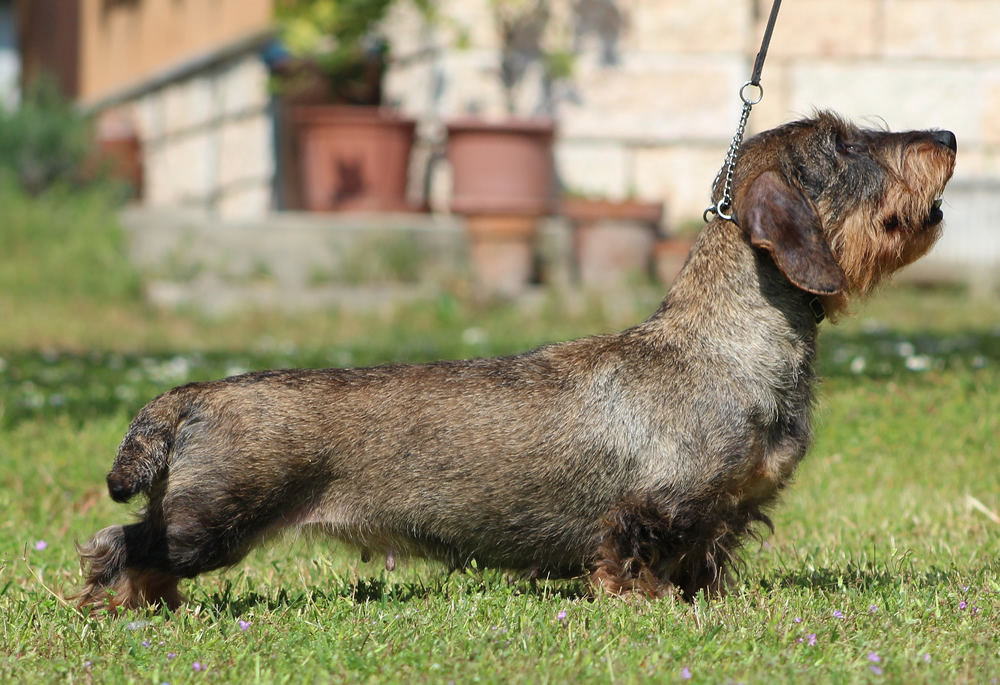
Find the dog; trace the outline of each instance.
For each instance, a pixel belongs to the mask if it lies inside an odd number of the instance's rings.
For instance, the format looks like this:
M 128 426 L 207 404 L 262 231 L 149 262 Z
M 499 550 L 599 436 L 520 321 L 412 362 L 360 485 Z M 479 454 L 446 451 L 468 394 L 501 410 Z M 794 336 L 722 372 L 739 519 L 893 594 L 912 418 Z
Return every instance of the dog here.
M 403 555 L 433 558 L 456 570 L 472 563 L 522 572 L 531 578 L 587 577 L 593 589 L 617 595 L 715 595 L 725 592 L 742 542 L 771 524 L 767 514 L 810 445 L 816 336 L 823 316 L 838 317 L 895 271 L 926 253 L 941 233 L 941 195 L 954 170 L 957 146 L 954 133 L 938 130 L 895 133 L 858 127 L 830 112 L 757 134 L 742 146 L 734 172 L 731 220 L 715 217 L 699 235 L 682 271 L 652 318 L 621 333 L 549 345 L 512 357 L 350 369 L 264 371 L 180 386 L 154 399 L 133 419 L 106 480 L 111 497 L 121 503 L 141 493 L 148 499 L 137 522 L 105 528 L 79 549 L 87 583 L 75 599 L 89 611 L 181 605 L 178 581 L 238 563 L 256 544 L 282 529 L 311 525 L 359 549 L 364 560 L 377 553 L 390 571 Z

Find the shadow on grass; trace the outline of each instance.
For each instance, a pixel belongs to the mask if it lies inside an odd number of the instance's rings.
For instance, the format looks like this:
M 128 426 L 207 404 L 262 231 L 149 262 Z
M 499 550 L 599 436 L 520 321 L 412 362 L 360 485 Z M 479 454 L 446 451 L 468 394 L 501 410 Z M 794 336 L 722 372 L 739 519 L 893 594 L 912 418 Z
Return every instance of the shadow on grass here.
M 170 388 L 189 381 L 214 379 L 249 370 L 296 367 L 364 366 L 393 361 L 419 362 L 462 356 L 453 339 L 442 331 L 441 340 L 425 340 L 417 347 L 412 343 L 380 348 L 372 345 L 304 350 L 235 350 L 231 352 L 130 354 L 96 351 L 83 354 L 51 351 L 0 352 L 0 427 L 9 428 L 27 419 L 65 417 L 76 423 L 112 415 L 132 416 L 151 399 Z M 1000 328 L 955 330 L 946 334 L 925 332 L 902 333 L 885 329 L 850 334 L 833 328 L 825 331 L 819 338 L 818 371 L 821 377 L 917 378 L 926 370 L 965 373 L 1000 365 Z M 484 356 L 513 351 L 509 349 L 482 349 Z
M 466 575 L 456 579 L 444 574 L 432 583 L 425 583 L 421 580 L 398 582 L 389 581 L 383 578 L 360 578 L 355 582 L 339 581 L 331 589 L 322 589 L 314 586 L 299 590 L 277 589 L 272 593 L 262 593 L 255 590 L 237 593 L 232 582 L 227 582 L 222 590 L 211 594 L 200 602 L 207 608 L 220 615 L 237 617 L 261 609 L 271 612 L 278 610 L 295 610 L 313 606 L 320 607 L 348 602 L 354 605 L 377 604 L 384 606 L 402 604 L 456 594 L 496 594 L 500 593 L 530 596 L 541 600 L 562 599 L 572 601 L 591 598 L 583 580 L 530 582 L 511 579 L 499 573 L 491 573 L 487 576 Z
M 866 377 L 881 378 L 914 376 L 925 371 L 943 371 L 958 372 L 973 371 L 1000 363 L 1000 326 L 992 329 L 957 329 L 946 333 L 922 331 L 901 332 L 889 329 L 877 328 L 869 331 L 850 333 L 833 328 L 825 331 L 819 337 L 817 362 L 819 375 L 826 378 L 841 377 Z
M 791 588 L 821 591 L 841 591 L 848 589 L 860 592 L 894 589 L 904 586 L 922 589 L 946 589 L 967 585 L 970 580 L 995 571 L 992 566 L 984 566 L 977 569 L 944 569 L 933 567 L 923 571 L 865 567 L 850 565 L 846 567 L 834 567 L 794 570 L 761 578 L 759 584 L 762 589 L 768 590 Z

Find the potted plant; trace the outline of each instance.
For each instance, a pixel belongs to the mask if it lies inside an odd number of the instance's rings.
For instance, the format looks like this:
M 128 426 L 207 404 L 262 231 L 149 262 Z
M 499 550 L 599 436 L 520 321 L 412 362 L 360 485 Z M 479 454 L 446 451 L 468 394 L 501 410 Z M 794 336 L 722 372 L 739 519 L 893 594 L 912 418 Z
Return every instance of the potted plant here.
M 662 202 L 643 202 L 631 197 L 618 201 L 575 194 L 569 194 L 563 198 L 560 207 L 562 214 L 570 220 L 573 228 L 577 276 L 584 285 L 603 286 L 623 283 L 636 274 L 647 278 L 652 272 L 654 246 L 664 207 Z
M 481 284 L 494 292 L 514 294 L 530 282 L 533 273 L 535 232 L 538 218 L 554 210 L 554 168 L 552 150 L 556 130 L 551 95 L 553 83 L 570 75 L 569 51 L 550 50 L 545 47 L 546 35 L 551 32 L 549 0 L 492 0 L 493 17 L 500 39 L 501 48 L 496 73 L 503 88 L 505 115 L 497 117 L 474 115 L 455 118 L 447 122 L 447 153 L 453 180 L 451 210 L 466 216 L 472 264 Z M 542 66 L 542 106 L 530 116 L 519 115 L 516 98 L 524 76 L 530 66 Z
M 379 23 L 395 0 L 278 0 L 276 11 L 281 42 L 286 52 L 274 62 L 275 84 L 287 112 L 286 119 L 294 145 L 284 147 L 283 161 L 298 168 L 300 187 L 291 191 L 286 203 L 314 211 L 397 211 L 411 209 L 406 197 L 410 152 L 414 139 L 415 121 L 382 107 L 382 79 L 389 56 L 388 42 L 378 33 Z M 409 0 L 425 10 L 429 0 Z

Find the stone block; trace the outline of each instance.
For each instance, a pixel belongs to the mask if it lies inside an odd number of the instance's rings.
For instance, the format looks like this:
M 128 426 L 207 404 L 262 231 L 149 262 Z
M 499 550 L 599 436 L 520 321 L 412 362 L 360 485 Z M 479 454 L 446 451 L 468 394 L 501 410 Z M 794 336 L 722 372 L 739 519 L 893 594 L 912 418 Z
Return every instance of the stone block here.
M 401 3 L 391 3 L 386 16 L 381 23 L 381 29 L 390 40 L 393 59 L 408 61 L 418 54 L 433 46 L 442 49 L 458 47 L 445 28 L 453 20 L 444 13 L 450 10 L 445 3 L 437 3 L 435 7 L 436 20 L 427 21 L 414 3 L 407 2 Z M 467 2 L 463 6 L 479 4 Z
M 669 232 L 692 225 L 697 226 L 706 207 L 711 203 L 710 194 L 712 184 L 724 161 L 729 142 L 715 145 L 667 145 L 643 147 L 635 151 L 635 174 L 637 195 L 643 198 L 661 200 L 665 203 L 666 225 Z
M 476 113 L 495 116 L 504 115 L 506 111 L 503 88 L 499 75 L 499 59 L 496 52 L 487 50 L 469 50 L 450 51 L 443 58 L 440 65 L 442 81 L 440 94 L 438 98 L 438 112 L 445 117 Z
M 437 94 L 436 71 L 431 62 L 422 60 L 411 64 L 395 66 L 386 73 L 383 82 L 383 100 L 386 105 L 398 108 L 413 117 L 430 117 L 436 113 L 437 104 L 435 100 Z
M 1000 4 L 994 0 L 963 0 L 959 2 L 946 2 L 942 0 L 886 0 L 884 7 L 884 54 L 891 57 L 908 57 L 923 59 L 932 56 L 937 59 L 945 58 L 994 59 L 1000 56 L 1000 36 L 997 29 L 1000 24 Z
M 631 156 L 621 143 L 610 141 L 578 141 L 571 139 L 561 139 L 555 148 L 555 156 L 557 175 L 565 191 L 572 194 L 601 197 L 612 200 L 623 200 L 634 190 L 632 178 Z
M 216 72 L 215 76 L 220 93 L 221 108 L 216 114 L 231 116 L 261 111 L 269 106 L 268 73 L 264 64 L 254 55 L 242 57 Z
M 166 131 L 165 126 L 163 95 L 162 90 L 156 90 L 146 94 L 138 100 L 135 109 L 136 123 L 140 137 L 145 144 L 153 143 L 163 137 Z
M 170 135 L 186 131 L 206 124 L 218 115 L 220 110 L 219 92 L 214 76 L 209 74 L 195 76 L 169 85 L 162 89 L 162 110 L 164 134 Z
M 439 21 L 438 26 L 440 44 L 445 48 L 456 49 L 470 48 L 494 50 L 500 49 L 500 36 L 493 19 L 491 0 L 443 0 L 438 10 Z
M 163 173 L 160 180 L 166 183 L 168 189 L 163 193 L 178 200 L 199 202 L 205 200 L 215 190 L 215 166 L 218 152 L 214 133 L 204 132 L 165 139 L 162 151 L 165 157 L 163 161 Z
M 223 188 L 218 197 L 215 207 L 216 215 L 223 219 L 258 219 L 267 215 L 272 206 L 272 188 L 269 182 L 260 181 Z
M 747 134 L 752 135 L 775 127 L 797 118 L 811 114 L 811 110 L 797 111 L 791 106 L 791 72 L 789 68 L 790 60 L 769 59 L 766 63 L 761 82 L 764 91 L 762 100 L 753 107 L 748 124 Z M 737 121 L 733 121 L 733 133 L 735 134 Z M 733 98 L 738 98 L 738 94 L 734 94 Z
M 164 146 L 159 144 L 153 144 L 144 146 L 143 156 L 144 172 L 144 201 L 153 206 L 167 206 L 177 199 L 171 172 L 168 164 Z
M 814 108 L 830 108 L 860 123 L 867 121 L 876 126 L 882 125 L 882 119 L 892 130 L 902 130 L 940 127 L 949 129 L 956 133 L 960 146 L 979 143 L 982 136 L 979 104 L 982 85 L 980 74 L 964 65 L 944 62 L 913 62 L 909 60 L 863 60 L 844 62 L 803 62 L 792 66 L 792 92 L 790 106 L 794 112 L 810 112 Z
M 750 35 L 751 0 L 655 0 L 629 3 L 631 8 L 626 10 L 623 43 L 626 50 L 640 52 L 663 52 L 679 54 L 728 53 L 745 54 L 752 39 Z
M 768 59 L 786 57 L 806 57 L 847 58 L 870 57 L 878 53 L 879 47 L 880 12 L 881 0 L 810 0 L 806 2 L 783 3 L 768 51 Z M 769 13 L 769 3 L 762 3 L 762 9 L 747 54 L 753 59 L 759 47 Z
M 982 142 L 987 145 L 994 146 L 1000 145 L 1000 105 L 1000 71 L 994 69 L 984 75 L 981 93 L 981 104 L 979 113 L 982 136 Z
M 220 123 L 221 128 L 218 132 L 220 143 L 218 183 L 222 188 L 241 181 L 249 180 L 269 182 L 274 172 L 274 155 L 272 141 L 272 131 L 270 119 L 264 113 L 240 118 L 226 120 Z
M 560 132 L 570 138 L 616 139 L 627 142 L 701 139 L 714 141 L 731 136 L 742 106 L 737 94 L 747 75 L 746 61 L 742 57 L 711 56 L 696 57 L 635 55 L 625 60 L 619 68 L 598 69 L 580 74 L 576 81 L 576 99 L 561 106 Z

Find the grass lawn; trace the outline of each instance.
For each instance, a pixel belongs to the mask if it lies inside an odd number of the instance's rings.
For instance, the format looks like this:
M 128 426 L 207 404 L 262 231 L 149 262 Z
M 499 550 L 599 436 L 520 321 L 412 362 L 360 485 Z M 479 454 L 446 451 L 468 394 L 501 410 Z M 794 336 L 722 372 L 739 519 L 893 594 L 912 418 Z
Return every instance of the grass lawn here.
M 623 306 L 564 311 L 556 300 L 528 313 L 507 307 L 478 307 L 449 296 L 393 314 L 367 317 L 333 312 L 297 317 L 254 313 L 210 322 L 191 315 L 150 311 L 139 301 L 140 281 L 123 264 L 107 200 L 54 195 L 35 203 L 0 190 L 0 440 L 0 682 L 569 682 L 997 682 L 1000 671 L 1000 305 L 968 299 L 962 292 L 889 289 L 851 319 L 821 332 L 821 376 L 814 447 L 773 516 L 777 532 L 747 546 L 736 591 L 721 600 L 689 604 L 588 598 L 579 582 L 529 584 L 490 570 L 449 575 L 437 565 L 407 560 L 390 574 L 327 541 L 297 535 L 255 552 L 237 567 L 183 584 L 190 602 L 174 616 L 139 613 L 115 620 L 82 618 L 60 599 L 81 580 L 73 543 L 129 516 L 129 507 L 111 503 L 102 480 L 132 414 L 157 393 L 182 382 L 268 367 L 350 365 L 509 353 L 554 340 L 622 328 L 651 313 L 658 295 L 645 291 Z

